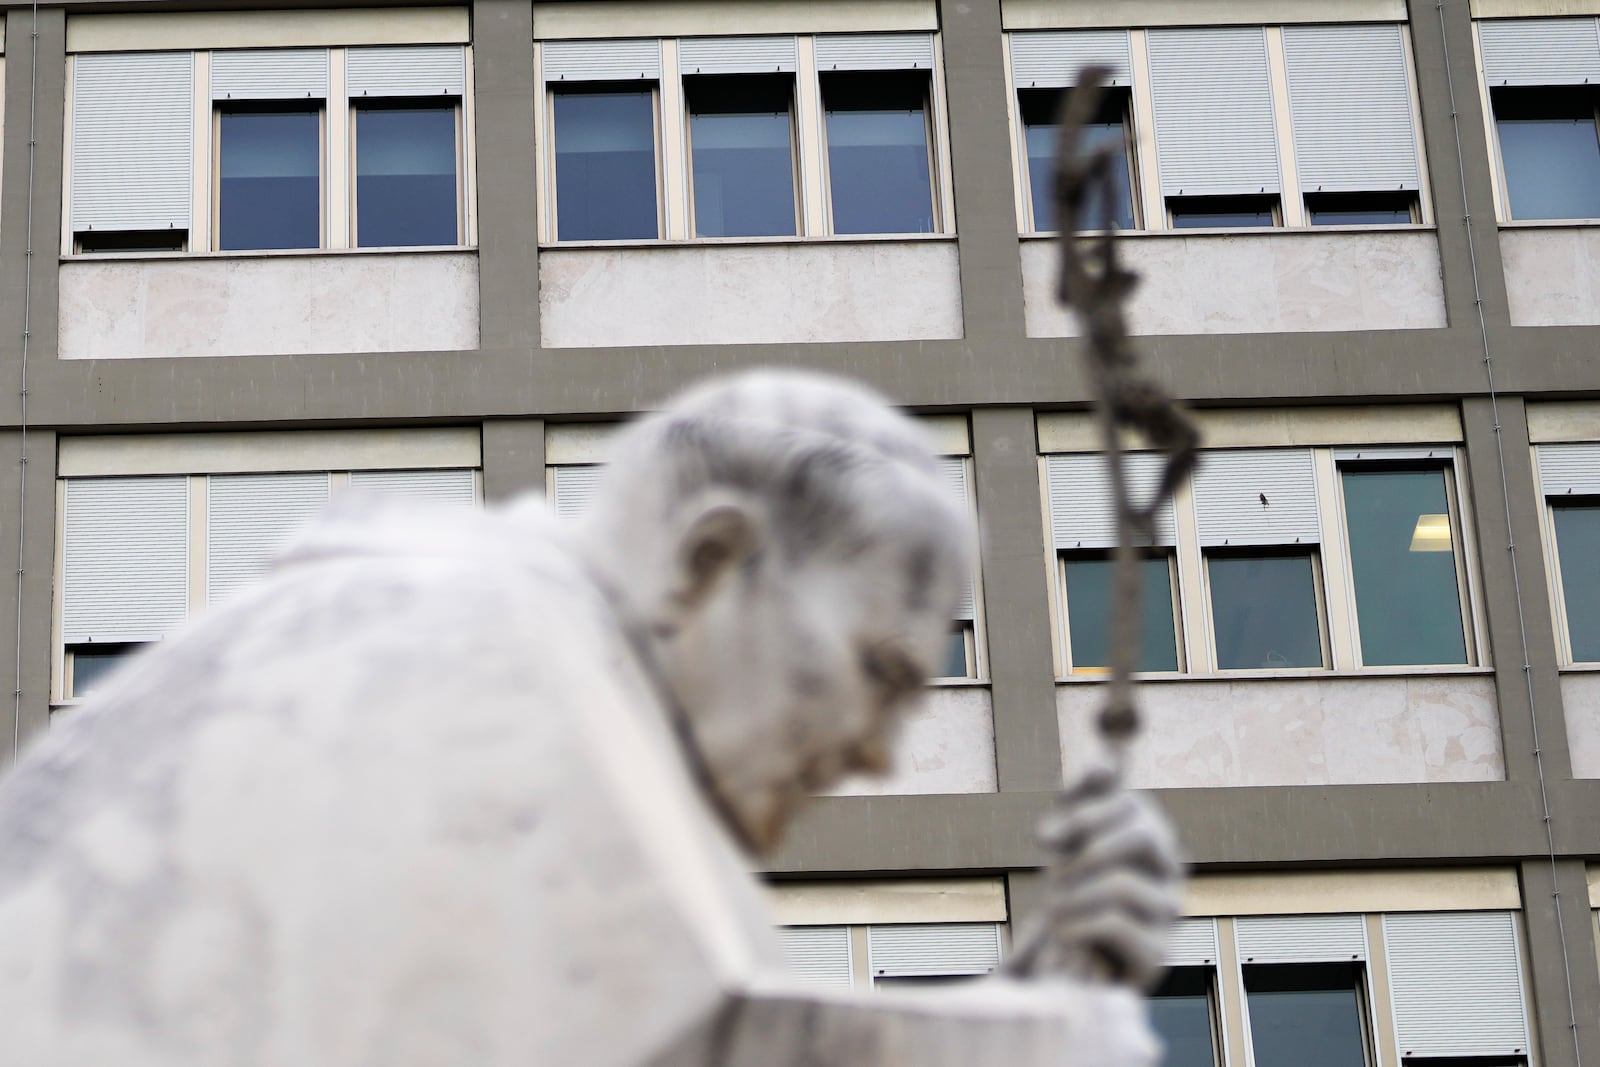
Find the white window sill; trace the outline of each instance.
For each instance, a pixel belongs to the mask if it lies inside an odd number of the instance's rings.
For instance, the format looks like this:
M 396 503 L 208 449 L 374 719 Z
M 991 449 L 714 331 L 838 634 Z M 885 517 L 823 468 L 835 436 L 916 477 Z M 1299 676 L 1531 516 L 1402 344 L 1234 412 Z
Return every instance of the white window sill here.
M 1236 670 L 1212 673 L 1160 673 L 1136 674 L 1135 679 L 1141 683 L 1171 683 L 1218 682 L 1341 679 L 1355 679 L 1462 676 L 1485 676 L 1494 674 L 1493 667 L 1442 665 L 1362 668 L 1351 670 L 1334 670 L 1313 668 L 1285 670 Z M 1057 676 L 1057 685 L 1102 685 L 1109 679 L 1104 675 Z M 1585 669 L 1600 670 L 1600 664 Z
M 1600 219 L 1530 219 L 1528 220 L 1499 220 L 1500 229 L 1585 229 L 1600 226 Z
M 1404 224 L 1337 225 L 1290 227 L 1282 226 L 1254 227 L 1118 230 L 1113 232 L 1120 238 L 1139 240 L 1159 238 L 1192 237 L 1245 236 L 1258 235 L 1267 236 L 1288 234 L 1395 233 L 1435 232 L 1437 228 L 1434 224 L 1408 223 Z M 1022 241 L 1054 240 L 1060 237 L 1059 232 L 1028 232 L 1019 235 Z M 1089 235 L 1097 235 L 1106 231 L 1083 231 Z
M 349 249 L 318 248 L 314 249 L 144 252 L 76 253 L 60 257 L 62 262 L 221 260 L 258 259 L 300 257 L 354 257 L 374 255 L 396 255 L 403 254 L 434 255 L 478 252 L 477 246 L 422 246 L 368 247 Z
M 931 688 L 989 688 L 989 680 L 985 678 L 961 677 L 937 677 L 928 680 L 927 685 Z
M 1560 665 L 1557 671 L 1562 674 L 1577 674 L 1600 673 L 1600 663 L 1586 662 Z
M 539 244 L 540 251 L 556 251 L 582 249 L 673 249 L 705 247 L 840 244 L 870 244 L 924 242 L 951 242 L 957 238 L 953 233 L 906 233 L 900 234 L 834 235 L 758 237 L 711 237 L 680 240 L 666 239 L 606 241 L 563 241 Z

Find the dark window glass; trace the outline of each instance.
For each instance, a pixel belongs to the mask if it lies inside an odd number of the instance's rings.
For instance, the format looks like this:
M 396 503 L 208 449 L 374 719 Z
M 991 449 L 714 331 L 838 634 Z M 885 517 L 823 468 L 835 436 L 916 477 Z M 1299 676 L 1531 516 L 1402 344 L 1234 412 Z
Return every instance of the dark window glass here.
M 1600 218 L 1600 141 L 1597 137 L 1594 91 L 1587 87 L 1520 87 L 1494 89 L 1492 97 L 1510 215 L 1514 219 Z
M 654 106 L 654 93 L 633 88 L 611 91 L 558 92 L 552 97 L 556 175 L 557 238 L 561 240 L 625 240 L 654 239 L 659 237 Z
M 1307 553 L 1263 555 L 1210 555 L 1206 556 L 1217 663 L 1223 669 L 1322 667 L 1323 663 L 1312 557 Z
M 1169 970 L 1160 985 L 1150 994 L 1149 1009 L 1152 1027 L 1165 1044 L 1162 1067 L 1216 1067 L 1212 997 L 1211 967 L 1181 967 Z
M 144 646 L 136 643 L 109 643 L 72 647 L 72 687 L 68 696 L 74 698 L 83 697 L 96 687 L 133 653 Z
M 972 673 L 968 653 L 968 635 L 971 629 L 965 625 L 960 625 L 951 632 L 947 641 L 945 662 L 940 676 L 955 678 L 970 677 Z
M 684 78 L 689 115 L 695 235 L 715 237 L 795 235 L 796 214 L 791 113 L 792 79 L 789 75 L 715 75 Z
M 1404 1067 L 1524 1067 L 1528 1061 L 1523 1056 L 1484 1056 L 1482 1057 L 1407 1057 L 1402 1060 Z
M 386 247 L 458 244 L 458 220 L 456 122 L 454 105 L 426 107 L 360 107 L 356 116 L 356 174 L 357 242 L 359 247 Z
M 954 986 L 969 983 L 982 976 L 964 975 L 905 975 L 901 976 L 878 976 L 873 979 L 874 988 L 898 988 L 909 989 Z
M 1361 1009 L 1362 970 L 1357 964 L 1246 965 L 1243 970 L 1255 1067 L 1366 1067 L 1366 1046 Z
M 1363 664 L 1370 665 L 1446 664 L 1466 662 L 1466 647 L 1457 578 L 1454 538 L 1444 471 L 1361 471 L 1345 469 L 1342 476 L 1351 565 Z
M 833 229 L 835 233 L 932 233 L 934 225 L 926 110 L 927 75 L 916 72 L 851 72 L 820 75 L 824 107 Z
M 1581 506 L 1561 505 L 1554 509 L 1555 538 L 1572 660 L 1580 662 L 1600 662 L 1600 503 L 1590 502 Z
M 320 116 L 317 110 L 228 110 L 221 113 L 220 128 L 219 228 L 218 247 L 225 250 L 317 248 L 320 244 Z
M 1206 196 L 1170 197 L 1167 202 L 1172 214 L 1174 228 L 1225 228 L 1270 227 L 1276 224 L 1272 213 L 1278 198 L 1268 195 L 1264 196 Z
M 1311 225 L 1356 225 L 1409 224 L 1413 222 L 1412 208 L 1415 201 L 1415 194 L 1408 192 L 1384 193 L 1309 193 L 1305 195 L 1305 203 Z
M 167 252 L 184 250 L 187 238 L 187 229 L 166 229 L 150 231 L 86 231 L 78 234 L 79 249 L 82 253 L 139 252 Z
M 1061 95 L 1058 90 L 1020 90 L 1019 104 L 1026 142 L 1031 203 L 1036 232 L 1056 230 L 1053 178 L 1057 149 L 1056 126 Z M 1112 228 L 1129 229 L 1135 227 L 1126 120 L 1129 96 L 1126 91 L 1112 89 L 1103 94 L 1100 109 L 1093 122 L 1086 125 L 1080 145 L 1085 154 L 1110 145 L 1120 149 L 1111 154 L 1116 189 L 1110 212 Z M 1081 229 L 1100 229 L 1104 224 L 1106 205 L 1097 188 L 1086 200 L 1078 224 Z
M 1073 672 L 1096 672 L 1110 668 L 1109 638 L 1113 562 L 1108 557 L 1068 557 L 1063 561 L 1069 622 L 1071 659 Z M 1138 671 L 1178 671 L 1178 665 L 1169 559 L 1161 557 L 1141 560 L 1141 602 Z

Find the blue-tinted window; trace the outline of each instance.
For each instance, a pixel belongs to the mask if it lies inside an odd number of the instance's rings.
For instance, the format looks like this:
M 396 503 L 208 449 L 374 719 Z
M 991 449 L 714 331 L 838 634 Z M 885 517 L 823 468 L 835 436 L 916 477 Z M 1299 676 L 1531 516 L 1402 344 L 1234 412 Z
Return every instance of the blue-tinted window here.
M 935 231 L 926 110 L 927 75 L 917 72 L 854 72 L 822 74 L 821 83 L 825 116 L 833 231 L 840 234 L 879 233 L 927 233 Z
M 969 648 L 972 630 L 970 624 L 963 623 L 956 626 L 947 639 L 945 661 L 939 676 L 957 678 L 972 676 L 972 665 L 970 661 Z
M 1600 502 L 1589 500 L 1579 505 L 1559 504 L 1553 510 L 1556 547 L 1571 656 L 1575 662 L 1600 662 Z
M 791 111 L 792 77 L 786 75 L 715 75 L 684 78 L 689 117 L 695 235 L 705 237 L 772 236 L 794 235 L 797 231 Z
M 1073 673 L 1092 673 L 1110 669 L 1109 633 L 1113 562 L 1104 556 L 1067 555 L 1062 560 L 1070 635 L 1071 664 Z M 1178 671 L 1174 613 L 1169 557 L 1140 560 L 1141 582 L 1140 642 L 1137 669 L 1141 671 Z
M 1160 985 L 1150 993 L 1149 1006 L 1151 1025 L 1165 1046 L 1162 1067 L 1216 1067 L 1216 1032 L 1212 993 L 1212 969 L 1208 967 L 1177 967 L 1168 971 Z
M 1366 1040 L 1362 1016 L 1362 972 L 1359 965 L 1346 963 L 1322 964 L 1248 965 L 1243 968 L 1250 1028 L 1254 1067 L 1367 1067 Z
M 557 92 L 553 98 L 553 115 L 556 182 L 557 239 L 563 240 L 625 240 L 654 239 L 659 236 L 654 92 L 631 85 L 614 90 L 586 86 L 583 92 Z
M 1019 106 L 1024 129 L 1034 231 L 1056 230 L 1053 180 L 1057 150 L 1057 123 L 1061 92 L 1054 90 L 1023 90 L 1019 92 Z M 1110 147 L 1115 189 L 1113 202 L 1109 205 L 1112 228 L 1129 229 L 1135 227 L 1127 131 L 1128 93 L 1120 90 L 1104 91 L 1099 112 L 1084 128 L 1080 149 L 1084 154 Z M 1078 225 L 1082 229 L 1098 229 L 1103 226 L 1107 206 L 1097 189 L 1086 199 Z
M 97 643 L 71 646 L 72 667 L 70 691 L 66 695 L 71 698 L 81 698 L 100 685 L 113 671 L 144 646 L 137 643 Z
M 1510 216 L 1514 219 L 1600 218 L 1600 147 L 1595 118 L 1595 96 L 1592 88 L 1576 87 L 1501 88 L 1493 91 L 1493 103 Z
M 428 107 L 361 107 L 357 109 L 355 161 L 356 183 L 357 243 L 361 248 L 458 244 L 458 218 L 456 114 L 453 104 Z
M 1400 471 L 1345 469 L 1341 475 L 1362 659 L 1364 665 L 1465 664 L 1466 648 L 1457 573 L 1454 531 L 1444 470 Z
M 1224 669 L 1275 669 L 1317 667 L 1324 665 L 1312 558 L 1309 553 L 1207 555 L 1206 560 L 1217 667 Z
M 219 222 L 218 247 L 225 250 L 317 248 L 321 245 L 320 194 L 320 113 L 316 109 L 276 109 L 225 110 L 220 114 Z
M 1305 195 L 1305 205 L 1311 225 L 1403 225 L 1413 223 L 1412 207 L 1415 201 L 1415 194 L 1408 192 L 1362 193 L 1309 193 Z
M 1203 196 L 1171 197 L 1167 200 L 1174 228 L 1229 228 L 1270 227 L 1277 224 L 1273 214 L 1278 198 L 1270 195 L 1251 196 Z

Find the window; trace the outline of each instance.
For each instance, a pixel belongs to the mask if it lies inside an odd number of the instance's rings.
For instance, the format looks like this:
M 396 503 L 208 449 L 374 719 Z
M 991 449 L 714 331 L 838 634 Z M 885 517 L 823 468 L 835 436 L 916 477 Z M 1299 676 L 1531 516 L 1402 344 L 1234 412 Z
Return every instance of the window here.
M 1278 224 L 1276 196 L 1178 196 L 1167 199 L 1173 228 L 1233 228 L 1270 227 Z
M 557 233 L 565 240 L 608 240 L 653 239 L 659 236 L 655 118 L 656 93 L 627 86 L 610 87 L 592 82 L 592 91 L 561 90 L 551 94 L 556 184 Z
M 457 132 L 456 107 L 443 100 L 429 107 L 410 104 L 361 104 L 355 108 L 355 167 L 356 243 L 359 248 L 456 245 L 458 232 Z
M 1194 475 L 1160 514 L 1143 563 L 1139 671 L 1190 673 L 1466 666 L 1478 661 L 1454 449 L 1443 446 L 1322 448 L 1217 448 L 1203 451 Z M 1116 537 L 1104 460 L 1097 452 L 1046 455 L 1044 470 L 1057 572 L 1054 600 L 1062 676 L 1101 674 L 1107 667 L 1111 553 Z M 1134 499 L 1153 491 L 1161 475 L 1160 457 L 1134 452 L 1124 458 Z M 1051 435 L 1041 419 L 1041 444 Z
M 541 40 L 539 53 L 553 147 L 546 160 L 554 193 L 543 202 L 543 231 L 548 240 L 567 241 L 916 234 L 949 231 L 949 210 L 941 189 L 941 119 L 934 42 L 930 32 L 613 40 Z
M 219 112 L 218 215 L 218 249 L 315 249 L 321 245 L 321 113 L 316 108 L 229 108 Z
M 1247 966 L 1243 970 L 1254 1064 L 1258 1067 L 1363 1067 L 1370 1062 L 1361 965 L 1354 963 L 1301 963 Z
M 461 179 L 467 129 L 466 49 L 458 44 L 141 53 L 94 52 L 72 56 L 73 99 L 67 204 L 68 253 L 219 251 L 460 245 L 467 230 L 468 183 Z M 196 96 L 211 103 L 209 120 L 197 117 Z
M 1459 575 L 1448 480 L 1440 467 L 1416 470 L 1342 466 L 1341 483 L 1362 662 L 1368 665 L 1442 664 L 1468 662 L 1463 623 L 1462 582 Z
M 1025 231 L 1042 233 L 1056 224 L 1047 205 L 1054 147 L 1054 93 L 1075 83 L 1077 70 L 1091 63 L 1108 68 L 1110 79 L 1105 108 L 1090 128 L 1090 143 L 1154 144 L 1154 153 L 1124 152 L 1128 174 L 1118 176 L 1118 198 L 1126 187 L 1128 202 L 1112 206 L 1115 225 L 1163 229 L 1330 225 L 1402 225 L 1422 221 L 1421 168 L 1410 60 L 1402 25 L 1384 23 L 1011 32 L 1008 36 L 1018 121 L 1019 206 Z M 1135 137 L 1137 120 L 1154 127 Z M 1147 61 L 1137 66 L 1131 57 L 1142 52 Z M 1359 98 L 1348 91 L 1360 84 Z
M 1001 924 L 994 922 L 946 922 L 860 925 L 790 926 L 779 928 L 787 973 L 808 985 L 832 989 L 848 989 L 858 985 L 874 988 L 922 988 L 958 984 L 993 972 L 1001 965 Z
M 902 233 L 933 233 L 935 228 L 928 111 L 928 76 L 921 71 L 821 73 L 830 202 L 835 234 Z
M 783 75 L 715 75 L 685 78 L 691 163 L 693 226 L 695 237 L 789 236 L 797 233 L 791 76 Z
M 1159 985 L 1150 993 L 1149 1008 L 1151 1025 L 1165 1046 L 1164 1067 L 1218 1067 L 1220 1042 L 1217 1027 L 1218 1016 L 1213 979 L 1216 970 L 1208 966 L 1174 966 L 1168 971 Z
M 1600 568 L 1595 561 L 1600 558 L 1600 444 L 1586 443 L 1538 444 L 1535 454 L 1541 490 L 1547 501 L 1547 556 L 1552 559 L 1552 591 L 1565 663 L 1600 663 Z
M 303 464 L 304 445 L 293 433 L 265 435 L 270 441 L 241 443 L 230 433 L 218 452 L 206 453 L 208 435 L 193 435 L 174 444 L 170 455 L 142 458 L 140 466 L 203 467 L 214 461 L 221 471 L 209 474 L 180 473 L 127 476 L 115 473 L 130 445 L 114 437 L 64 439 L 61 446 L 62 559 L 57 608 L 61 643 L 54 673 L 56 701 L 80 699 L 136 649 L 160 639 L 195 610 L 227 600 L 259 578 L 273 553 L 335 493 L 346 487 L 472 507 L 478 496 L 476 471 L 463 467 L 272 471 L 270 467 Z M 394 435 L 334 434 L 327 459 L 371 459 L 385 447 L 397 462 L 476 461 L 476 436 L 437 430 L 397 444 Z M 255 455 L 263 470 L 236 472 L 241 454 Z
M 1209 554 L 1205 556 L 1216 662 L 1219 669 L 1281 669 L 1325 666 L 1317 592 L 1319 585 L 1313 552 L 1288 551 L 1279 553 Z
M 1597 135 L 1596 110 L 1600 102 L 1593 85 L 1600 82 L 1600 46 L 1595 18 L 1489 19 L 1476 23 L 1498 150 L 1503 216 L 1509 219 L 1600 219 L 1600 139 Z
M 1078 223 L 1079 229 L 1100 229 L 1108 216 L 1113 229 L 1132 229 L 1136 227 L 1132 179 L 1129 113 L 1132 98 L 1126 90 L 1111 88 L 1104 93 L 1098 113 L 1084 129 L 1082 147 L 1085 154 L 1109 147 L 1115 193 L 1110 205 L 1103 202 L 1097 188 L 1085 203 Z M 1062 94 L 1057 90 L 1020 89 L 1017 97 L 1026 150 L 1023 156 L 1028 176 L 1028 205 L 1034 231 L 1045 232 L 1056 230 L 1053 178 L 1057 151 L 1057 122 Z

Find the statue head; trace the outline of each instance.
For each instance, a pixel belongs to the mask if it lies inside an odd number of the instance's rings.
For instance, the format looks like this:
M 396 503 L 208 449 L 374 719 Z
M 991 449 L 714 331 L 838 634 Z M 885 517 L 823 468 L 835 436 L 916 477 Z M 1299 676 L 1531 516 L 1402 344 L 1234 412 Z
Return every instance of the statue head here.
M 804 798 L 851 772 L 884 770 L 896 721 L 917 701 L 943 653 L 970 552 L 970 521 L 944 486 L 921 428 L 872 392 L 840 381 L 796 372 L 757 372 L 693 389 L 622 433 L 583 532 L 585 549 L 611 582 L 652 660 L 691 760 L 729 827 L 749 848 L 769 848 Z

